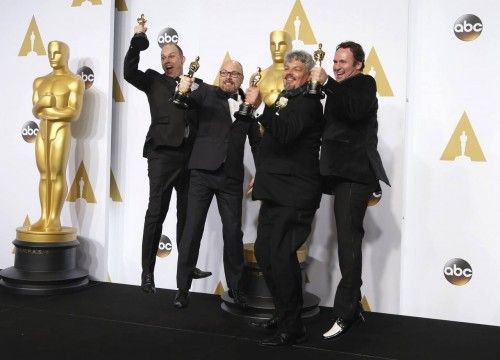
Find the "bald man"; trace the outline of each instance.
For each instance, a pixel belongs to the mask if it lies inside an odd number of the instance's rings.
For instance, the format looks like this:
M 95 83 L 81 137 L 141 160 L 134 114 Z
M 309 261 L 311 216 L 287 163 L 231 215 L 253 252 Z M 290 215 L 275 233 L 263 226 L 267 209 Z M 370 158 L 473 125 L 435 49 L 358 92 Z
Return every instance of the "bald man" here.
M 189 106 L 199 110 L 199 126 L 188 165 L 190 172 L 187 212 L 187 217 L 179 250 L 177 273 L 178 290 L 173 305 L 178 308 L 187 307 L 189 300 L 188 296 L 192 279 L 191 275 L 198 259 L 199 249 L 208 210 L 215 194 L 222 223 L 224 248 L 223 259 L 225 273 L 230 295 L 236 304 L 242 307 L 246 307 L 246 298 L 240 289 L 240 282 L 243 265 L 243 234 L 241 228 L 244 168 L 243 159 L 246 138 L 248 137 L 255 160 L 260 136 L 257 123 L 243 118 L 235 119 L 234 115 L 245 96 L 240 87 L 243 80 L 243 69 L 238 61 L 227 61 L 220 68 L 219 86 L 202 84 L 189 93 Z M 186 92 L 193 86 L 193 78 L 182 77 L 178 87 L 181 92 Z

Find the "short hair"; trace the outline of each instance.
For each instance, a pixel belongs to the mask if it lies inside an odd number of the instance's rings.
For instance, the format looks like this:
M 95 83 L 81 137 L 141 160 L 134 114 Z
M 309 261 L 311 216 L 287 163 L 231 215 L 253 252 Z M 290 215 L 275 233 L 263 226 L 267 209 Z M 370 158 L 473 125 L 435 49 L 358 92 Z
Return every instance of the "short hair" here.
M 346 49 L 346 48 L 350 49 L 356 62 L 363 64 L 360 70 L 363 70 L 365 65 L 364 63 L 365 61 L 365 54 L 363 49 L 361 45 L 355 42 L 351 41 L 345 41 L 336 46 L 336 50 L 341 49 Z
M 305 64 L 307 70 L 309 71 L 313 68 L 315 64 L 313 59 L 311 55 L 308 53 L 302 50 L 295 50 L 290 52 L 289 52 L 285 55 L 284 62 L 285 64 L 292 61 L 296 60 L 301 62 Z
M 178 43 L 171 42 L 167 42 L 169 43 L 165 43 L 162 47 L 163 49 L 163 46 L 168 45 L 174 45 L 179 52 L 179 53 L 181 57 L 184 56 L 183 53 L 183 51 L 179 45 L 176 44 Z

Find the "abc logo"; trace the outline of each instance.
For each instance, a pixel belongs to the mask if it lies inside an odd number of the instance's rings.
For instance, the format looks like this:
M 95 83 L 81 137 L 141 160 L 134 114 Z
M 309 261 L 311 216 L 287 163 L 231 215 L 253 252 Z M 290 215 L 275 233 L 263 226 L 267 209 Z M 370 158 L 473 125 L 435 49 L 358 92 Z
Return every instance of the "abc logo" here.
M 25 141 L 29 143 L 33 143 L 34 142 L 39 131 L 39 128 L 37 124 L 33 121 L 28 121 L 23 125 L 22 130 L 22 137 Z
M 93 84 L 94 80 L 94 74 L 92 69 L 86 66 L 82 66 L 84 67 L 80 67 L 77 71 L 77 75 L 81 77 L 85 84 L 85 89 L 89 89 Z
M 448 261 L 445 265 L 443 270 L 445 278 L 452 284 L 459 286 L 465 285 L 469 282 L 472 277 L 473 272 L 470 265 L 466 260 L 455 258 Z
M 176 43 L 180 40 L 178 34 L 175 29 L 166 27 L 168 28 L 166 28 L 159 32 L 157 40 L 160 47 L 168 43 Z
M 167 236 L 163 235 L 162 235 L 160 239 L 160 240 L 157 252 L 157 256 L 161 258 L 163 258 L 167 257 L 170 253 L 172 249 L 172 245 L 171 241 Z
M 457 37 L 461 40 L 466 41 L 471 41 L 476 39 L 481 33 L 483 29 L 483 25 L 481 21 L 477 16 L 470 14 L 466 14 L 457 19 L 454 25 L 454 32 Z

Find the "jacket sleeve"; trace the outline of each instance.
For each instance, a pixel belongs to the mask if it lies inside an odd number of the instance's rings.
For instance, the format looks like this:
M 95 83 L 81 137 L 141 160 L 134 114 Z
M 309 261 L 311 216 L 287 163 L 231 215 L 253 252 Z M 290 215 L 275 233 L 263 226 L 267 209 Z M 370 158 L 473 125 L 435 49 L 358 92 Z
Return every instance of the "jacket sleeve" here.
M 318 121 L 322 121 L 322 105 L 318 99 L 309 98 L 303 96 L 295 101 L 300 101 L 300 102 L 284 108 L 276 115 L 276 109 L 266 106 L 264 113 L 259 120 L 267 132 L 279 142 L 283 144 L 291 143 L 299 137 L 303 130 L 314 125 Z
M 124 76 L 125 80 L 140 90 L 147 92 L 149 89 L 151 82 L 149 78 L 148 74 L 138 69 L 138 66 L 140 58 L 140 52 L 136 49 L 130 46 L 126 54 L 124 61 Z
M 260 130 L 259 125 L 256 120 L 249 125 L 248 130 L 248 136 L 249 142 L 253 156 L 254 160 L 255 167 L 258 167 L 259 163 L 260 163 L 259 158 L 259 154 L 261 139 L 262 138 Z
M 378 108 L 378 103 L 376 95 L 376 84 L 374 79 L 370 76 L 359 75 L 341 83 L 334 80 L 330 77 L 326 85 L 326 92 L 335 112 L 339 119 L 344 119 L 350 122 L 358 122 L 365 119 Z

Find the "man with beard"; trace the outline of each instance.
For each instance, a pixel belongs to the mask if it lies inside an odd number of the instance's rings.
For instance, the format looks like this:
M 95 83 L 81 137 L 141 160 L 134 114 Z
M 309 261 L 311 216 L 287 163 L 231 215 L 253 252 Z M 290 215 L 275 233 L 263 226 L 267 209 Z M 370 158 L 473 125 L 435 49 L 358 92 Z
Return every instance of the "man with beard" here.
M 178 289 L 173 305 L 178 308 L 187 307 L 189 300 L 188 292 L 191 286 L 192 272 L 196 264 L 208 210 L 214 194 L 216 198 L 223 228 L 223 240 L 224 244 L 223 257 L 224 268 L 230 296 L 236 304 L 242 307 L 246 307 L 246 298 L 240 289 L 240 282 L 243 266 L 243 234 L 241 228 L 244 166 L 243 159 L 246 137 L 248 137 L 255 158 L 260 135 L 257 123 L 243 119 L 235 119 L 234 113 L 244 99 L 244 94 L 240 89 L 243 79 L 242 65 L 236 61 L 226 61 L 220 69 L 219 87 L 203 84 L 189 94 L 189 106 L 198 109 L 199 119 L 199 127 L 189 162 L 190 178 L 187 212 L 188 216 L 180 245 L 177 272 L 177 283 Z M 182 77 L 179 86 L 179 92 L 186 93 L 190 88 L 194 79 Z
M 362 279 L 362 239 L 364 235 L 363 222 L 369 199 L 374 192 L 380 190 L 379 180 L 389 184 L 377 147 L 378 140 L 377 133 L 378 128 L 377 115 L 378 103 L 376 95 L 376 84 L 373 77 L 363 74 L 365 55 L 361 46 L 355 42 L 349 41 L 337 45 L 333 66 L 334 79 L 326 75 L 325 70 L 319 67 L 313 69 L 311 79 L 324 85 L 327 96 L 325 108 L 325 127 L 321 152 L 320 167 L 321 173 L 325 178 L 327 193 L 335 194 L 334 209 L 337 230 L 339 263 L 342 277 L 336 291 L 333 310 L 334 316 L 334 325 L 322 335 L 324 339 L 335 338 L 345 333 L 353 323 L 362 317 L 360 304 Z
M 257 238 L 255 244 L 255 255 L 274 300 L 275 314 L 271 319 L 261 322 L 253 322 L 252 325 L 267 329 L 278 329 L 272 337 L 262 340 L 262 345 L 292 345 L 306 340 L 306 334 L 301 318 L 301 313 L 303 304 L 301 271 L 296 252 L 307 239 L 310 233 L 312 221 L 321 199 L 321 183 L 319 169 L 319 152 L 323 121 L 322 106 L 319 99 L 304 96 L 311 68 L 315 65 L 311 55 L 303 51 L 292 51 L 285 56 L 283 76 L 284 90 L 280 94 L 274 106 L 265 108 L 263 115 L 258 118 L 264 129 L 264 133 L 259 152 L 260 158 L 256 173 L 252 199 L 262 201 L 258 219 Z
M 149 104 L 151 116 L 151 124 L 147 133 L 143 151 L 143 156 L 148 159 L 149 195 L 149 200 L 145 218 L 142 246 L 142 265 L 141 288 L 146 293 L 155 293 L 154 271 L 157 249 L 161 238 L 162 228 L 169 206 L 173 187 L 177 193 L 177 225 L 176 242 L 179 247 L 186 216 L 188 173 L 186 166 L 192 147 L 192 142 L 196 128 L 196 112 L 180 110 L 167 100 L 173 95 L 177 83 L 175 78 L 180 76 L 183 71 L 184 56 L 180 47 L 173 43 L 164 44 L 161 51 L 161 62 L 164 74 L 149 69 L 144 72 L 138 69 L 140 57 L 140 49 L 134 48 L 132 40 L 124 61 L 124 79 L 140 90 L 146 93 Z M 144 35 L 147 29 L 142 23 L 134 27 L 135 36 Z M 212 274 L 197 269 L 193 269 L 193 277 L 201 278 Z

